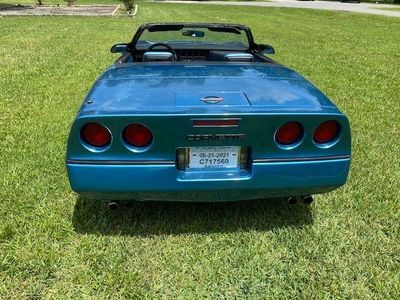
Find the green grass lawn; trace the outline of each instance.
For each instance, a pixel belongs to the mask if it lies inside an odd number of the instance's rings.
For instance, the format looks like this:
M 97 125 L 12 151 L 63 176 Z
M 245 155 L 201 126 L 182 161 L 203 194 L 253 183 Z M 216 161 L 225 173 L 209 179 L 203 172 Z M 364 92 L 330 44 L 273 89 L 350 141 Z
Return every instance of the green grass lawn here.
M 244 8 L 197 5 L 188 5 L 148 4 L 140 5 L 138 18 L 30 17 L 0 18 L 0 213 L 0 299 L 79 299 L 83 298 L 104 299 L 132 298 L 141 299 L 334 299 L 400 299 L 400 155 L 400 58 L 399 45 L 400 19 L 369 15 L 272 8 Z M 129 40 L 139 24 L 150 21 L 201 21 L 245 23 L 252 28 L 257 41 L 272 44 L 277 51 L 277 60 L 299 71 L 321 88 L 350 118 L 353 138 L 353 159 L 349 181 L 343 188 L 329 194 L 316 196 L 314 204 L 309 207 L 300 205 L 288 208 L 282 201 L 274 200 L 211 204 L 167 203 L 136 203 L 132 208 L 115 212 L 108 211 L 104 203 L 79 198 L 70 190 L 64 165 L 66 141 L 69 128 L 83 97 L 100 72 L 117 58 L 108 52 L 111 44 Z

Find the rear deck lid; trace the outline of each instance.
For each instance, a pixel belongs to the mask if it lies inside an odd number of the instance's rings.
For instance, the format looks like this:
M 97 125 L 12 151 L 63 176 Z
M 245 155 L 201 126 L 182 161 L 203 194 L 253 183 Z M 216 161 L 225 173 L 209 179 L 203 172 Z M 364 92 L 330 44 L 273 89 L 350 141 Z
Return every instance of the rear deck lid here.
M 203 113 L 211 109 L 218 113 L 269 111 L 298 111 L 304 109 L 311 111 L 320 111 L 324 108 L 336 109 L 334 105 L 314 86 L 294 71 L 277 64 L 208 64 L 183 64 L 175 63 L 153 64 L 132 64 L 110 67 L 96 83 L 88 96 L 92 104 L 84 104 L 80 114 L 111 113 L 141 113 L 145 112 L 154 113 L 187 113 L 190 109 L 190 113 Z

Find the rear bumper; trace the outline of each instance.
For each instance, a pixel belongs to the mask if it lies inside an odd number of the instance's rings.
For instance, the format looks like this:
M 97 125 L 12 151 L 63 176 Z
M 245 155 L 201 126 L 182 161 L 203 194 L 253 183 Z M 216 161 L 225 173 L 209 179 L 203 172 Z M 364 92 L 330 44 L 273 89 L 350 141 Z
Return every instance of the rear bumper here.
M 125 164 L 100 164 L 72 162 L 67 162 L 67 170 L 71 186 L 73 190 L 84 197 L 97 199 L 116 200 L 160 200 L 183 201 L 204 201 L 235 200 L 303 195 L 329 192 L 339 187 L 345 183 L 348 175 L 350 164 L 350 157 L 337 159 L 276 162 L 253 162 L 251 170 L 247 172 L 204 172 L 198 173 L 179 171 L 173 163 L 165 164 L 149 164 L 145 165 Z

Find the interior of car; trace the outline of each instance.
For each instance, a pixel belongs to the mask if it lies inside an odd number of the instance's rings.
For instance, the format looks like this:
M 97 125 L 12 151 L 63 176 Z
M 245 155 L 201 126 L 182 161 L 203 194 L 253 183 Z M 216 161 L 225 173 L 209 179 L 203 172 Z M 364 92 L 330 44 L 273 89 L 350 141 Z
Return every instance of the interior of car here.
M 165 49 L 146 50 L 136 50 L 128 56 L 126 56 L 124 60 L 119 62 L 133 63 L 131 62 L 168 62 L 175 61 L 188 62 L 195 61 L 236 62 L 264 62 L 268 61 L 268 58 L 253 54 L 245 51 L 221 50 L 190 49 L 176 49 L 172 52 Z
M 207 51 L 203 50 L 175 50 L 175 53 L 164 51 L 146 51 L 142 53 L 137 53 L 135 59 L 137 62 L 141 61 L 145 62 L 158 61 L 197 61 L 201 60 L 208 61 L 235 61 L 250 62 L 254 61 L 254 57 L 251 53 L 228 51 L 221 51 L 211 50 Z

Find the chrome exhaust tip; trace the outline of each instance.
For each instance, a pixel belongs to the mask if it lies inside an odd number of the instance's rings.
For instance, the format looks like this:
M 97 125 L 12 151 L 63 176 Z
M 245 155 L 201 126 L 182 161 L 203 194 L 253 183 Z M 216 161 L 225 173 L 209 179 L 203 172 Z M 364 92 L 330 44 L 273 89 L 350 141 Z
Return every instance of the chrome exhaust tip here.
M 109 201 L 108 208 L 111 210 L 116 210 L 118 209 L 120 205 L 119 202 L 115 201 L 111 201 L 110 203 Z
M 297 198 L 292 196 L 293 197 L 289 197 L 287 200 L 287 202 L 289 205 L 293 205 L 297 203 Z

